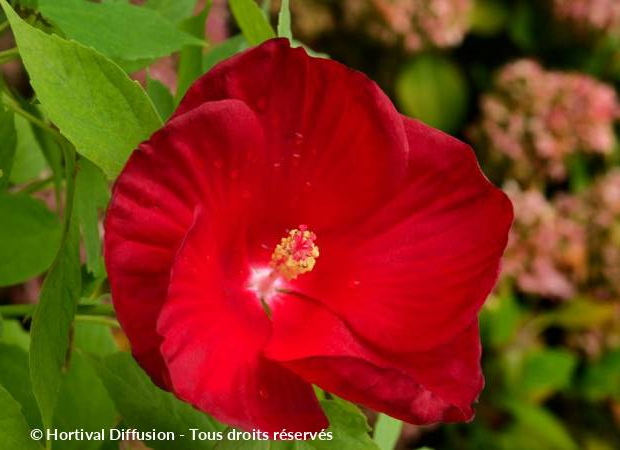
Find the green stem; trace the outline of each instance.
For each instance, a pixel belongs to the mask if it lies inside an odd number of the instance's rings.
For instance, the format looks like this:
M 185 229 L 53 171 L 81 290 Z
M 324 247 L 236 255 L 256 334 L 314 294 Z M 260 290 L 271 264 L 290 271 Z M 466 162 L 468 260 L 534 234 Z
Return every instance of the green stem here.
M 75 316 L 76 321 L 98 324 L 114 328 L 120 328 L 120 324 L 117 320 L 103 316 L 99 316 L 83 315 L 80 314 Z
M 20 115 L 35 125 L 36 125 L 56 138 L 60 142 L 64 141 L 62 135 L 55 129 L 37 117 L 28 112 L 21 108 L 18 102 L 14 99 L 5 91 L 2 96 L 2 100 L 5 106 L 6 106 L 16 113 Z
M 53 180 L 53 177 L 48 177 L 40 180 L 37 180 L 22 187 L 19 191 L 20 193 L 29 194 L 45 189 Z
M 67 141 L 60 137 L 59 142 L 62 150 L 65 163 L 66 197 L 65 201 L 66 205 L 64 221 L 65 231 L 61 245 L 64 245 L 70 233 L 71 221 L 75 219 L 73 216 L 75 187 L 76 171 L 76 151 Z
M 0 64 L 3 64 L 9 61 L 19 58 L 20 54 L 17 48 L 11 48 L 11 49 L 0 51 Z
M 77 314 L 81 315 L 102 316 L 115 316 L 115 312 L 112 304 L 78 304 Z
M 91 300 L 95 300 L 99 298 L 102 294 L 103 288 L 104 288 L 104 284 L 107 279 L 108 278 L 103 277 L 98 281 L 89 298 Z
M 37 305 L 35 304 L 14 304 L 10 305 L 0 305 L 0 316 L 7 318 L 18 318 L 32 316 Z M 77 304 L 77 315 L 82 316 L 108 316 L 113 317 L 115 314 L 112 304 Z
M 0 33 L 4 32 L 9 26 L 9 23 L 10 22 L 6 21 L 0 24 Z
M 35 125 L 51 135 L 59 144 L 61 146 L 65 145 L 65 140 L 57 129 L 53 127 L 47 122 L 39 118 L 23 108 L 18 100 L 13 95 L 11 91 L 4 86 L 4 90 L 0 94 L 2 97 L 2 103 L 3 103 L 18 114 L 25 118 Z M 59 214 L 62 207 L 61 196 L 61 190 L 60 183 L 53 178 L 54 184 L 57 209 Z M 47 151 L 44 151 L 46 158 L 50 159 Z

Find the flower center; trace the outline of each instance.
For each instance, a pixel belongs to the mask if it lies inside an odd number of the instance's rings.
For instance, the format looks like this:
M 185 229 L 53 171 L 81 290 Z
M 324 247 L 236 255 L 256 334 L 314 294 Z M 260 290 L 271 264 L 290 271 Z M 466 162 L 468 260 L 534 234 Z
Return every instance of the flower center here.
M 304 273 L 311 271 L 314 267 L 319 254 L 319 249 L 314 242 L 316 239 L 316 235 L 308 229 L 306 225 L 300 225 L 298 229 L 291 230 L 287 237 L 282 238 L 280 244 L 277 245 L 272 255 L 270 266 L 274 271 L 278 273 L 287 280 L 291 280 Z
M 277 288 L 283 278 L 289 282 L 304 273 L 311 271 L 314 267 L 319 254 L 319 248 L 314 242 L 317 236 L 308 229 L 306 225 L 300 225 L 298 229 L 291 230 L 286 237 L 282 238 L 280 242 L 273 251 L 268 269 L 254 270 L 249 289 L 254 290 L 265 306 L 265 302 L 276 293 Z

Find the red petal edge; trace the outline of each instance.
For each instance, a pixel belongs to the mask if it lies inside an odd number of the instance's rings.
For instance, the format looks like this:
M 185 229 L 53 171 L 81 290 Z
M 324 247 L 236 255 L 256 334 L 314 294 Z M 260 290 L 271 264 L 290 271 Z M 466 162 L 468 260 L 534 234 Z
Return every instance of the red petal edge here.
M 198 205 L 212 208 L 222 215 L 242 218 L 249 201 L 240 193 L 254 188 L 257 177 L 257 162 L 248 157 L 250 151 L 261 153 L 264 148 L 263 134 L 254 114 L 239 100 L 228 100 L 208 103 L 169 122 L 134 152 L 114 187 L 112 199 L 106 215 L 104 253 L 114 305 L 119 320 L 130 342 L 134 356 L 155 382 L 162 387 L 168 387 L 168 372 L 159 351 L 162 339 L 156 332 L 156 321 L 167 295 L 170 271 L 177 251 L 192 222 L 195 209 Z M 228 175 L 234 171 L 240 176 L 232 181 Z
M 266 351 L 267 357 L 286 366 L 303 378 L 347 400 L 360 403 L 371 408 L 413 424 L 428 424 L 438 422 L 454 422 L 471 420 L 473 416 L 472 404 L 477 398 L 484 383 L 479 363 L 481 351 L 476 321 L 450 342 L 425 352 L 416 352 L 392 356 L 378 353 L 367 346 L 335 315 L 319 305 L 293 296 L 286 296 L 274 311 L 274 331 Z

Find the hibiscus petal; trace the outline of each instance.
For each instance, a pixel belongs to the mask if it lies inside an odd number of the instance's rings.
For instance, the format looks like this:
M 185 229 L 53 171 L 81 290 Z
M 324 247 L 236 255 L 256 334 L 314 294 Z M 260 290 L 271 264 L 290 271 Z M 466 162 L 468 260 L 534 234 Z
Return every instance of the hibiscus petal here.
M 236 56 L 216 66 L 191 87 L 177 110 L 176 115 L 184 114 L 206 101 L 234 98 L 244 101 L 256 114 L 263 125 L 268 141 L 267 170 L 263 175 L 263 206 L 255 222 L 272 225 L 267 234 L 277 240 L 267 242 L 270 248 L 277 243 L 285 229 L 305 223 L 318 233 L 326 229 L 355 223 L 393 193 L 406 174 L 407 158 L 407 144 L 401 118 L 390 101 L 372 81 L 362 74 L 331 60 L 309 57 L 302 48 L 291 48 L 286 39 L 275 39 Z M 262 236 L 257 236 L 252 242 L 258 242 Z
M 508 232 L 513 216 L 510 201 L 484 177 L 470 148 L 456 139 L 409 119 L 404 119 L 410 148 L 409 178 L 402 191 L 364 222 L 342 234 L 317 240 L 321 255 L 313 271 L 294 281 L 290 288 L 322 302 L 339 316 L 358 334 L 374 345 L 388 351 L 410 352 L 427 350 L 449 341 L 471 324 L 482 304 L 497 280 L 500 259 L 506 245 Z
M 237 217 L 236 223 L 243 223 L 242 217 L 251 198 L 245 192 L 251 192 L 257 182 L 259 160 L 251 155 L 263 152 L 264 140 L 261 128 L 254 115 L 243 103 L 235 100 L 208 103 L 168 123 L 135 151 L 115 185 L 105 224 L 105 256 L 114 304 L 120 322 L 129 339 L 135 357 L 158 385 L 167 386 L 167 371 L 159 352 L 161 338 L 156 332 L 156 320 L 167 293 L 170 271 L 175 254 L 193 219 L 193 213 L 197 205 L 202 204 L 212 212 L 215 224 L 217 217 Z M 227 229 L 231 228 L 230 220 L 221 226 Z
M 477 321 L 470 325 L 450 342 L 427 351 L 393 355 L 375 351 L 351 331 L 342 320 L 319 304 L 290 295 L 277 302 L 273 317 L 273 333 L 266 351 L 267 357 L 286 366 L 306 380 L 350 401 L 361 403 L 369 407 L 414 424 L 427 424 L 441 421 L 449 422 L 470 420 L 473 416 L 472 405 L 484 385 L 480 365 L 481 349 L 479 339 Z
M 172 270 L 168 299 L 162 309 L 158 322 L 158 331 L 164 338 L 161 350 L 169 370 L 172 390 L 181 398 L 225 423 L 248 430 L 255 428 L 268 432 L 286 429 L 296 431 L 318 431 L 327 426 L 327 421 L 319 406 L 311 386 L 283 367 L 263 357 L 262 351 L 271 333 L 271 324 L 255 295 L 241 286 L 230 274 L 237 273 L 234 268 L 246 265 L 243 247 L 220 246 L 219 235 L 210 234 L 207 215 L 198 211 L 195 221 L 178 253 Z

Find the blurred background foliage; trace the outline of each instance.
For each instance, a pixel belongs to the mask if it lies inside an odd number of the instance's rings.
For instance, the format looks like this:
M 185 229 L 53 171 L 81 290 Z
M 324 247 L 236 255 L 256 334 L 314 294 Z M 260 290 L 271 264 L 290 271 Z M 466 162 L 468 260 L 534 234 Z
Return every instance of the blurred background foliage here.
M 510 450 L 610 450 L 620 448 L 620 151 L 618 140 L 620 69 L 620 0 L 290 0 L 292 36 L 314 54 L 330 57 L 366 73 L 390 95 L 400 111 L 471 143 L 487 176 L 511 196 L 516 216 L 497 289 L 488 300 L 481 315 L 486 385 L 471 424 L 416 427 L 368 412 L 381 448 L 487 449 Z M 167 118 L 191 82 L 220 60 L 256 42 L 270 29 L 241 34 L 227 1 L 150 0 L 133 2 L 160 15 L 156 34 L 151 13 L 139 12 L 132 33 L 152 45 L 136 45 L 110 5 L 128 0 L 106 0 L 113 21 L 83 25 L 88 16 L 73 15 L 70 0 L 24 0 L 12 2 L 29 24 L 85 44 L 111 59 L 143 85 L 162 118 Z M 63 211 L 60 146 L 35 124 L 43 119 L 14 48 L 13 38 L 5 25 L 0 40 L 5 110 L 0 108 L 0 136 L 4 150 L 0 154 L 0 189 L 12 194 L 0 197 L 0 236 L 0 253 L 11 256 L 10 269 L 0 260 L 0 304 L 34 302 L 39 296 L 42 272 L 48 269 L 60 244 L 62 226 L 56 213 Z M 105 273 L 99 248 L 100 219 L 108 199 L 107 181 L 99 169 L 81 157 L 75 208 L 83 233 L 82 297 L 106 303 Z M 42 423 L 26 377 L 28 336 L 15 321 L 3 321 L 2 354 L 14 356 L 0 359 L 0 385 L 16 383 L 9 391 L 21 405 L 29 426 Z M 97 413 L 113 424 L 114 410 L 100 383 L 88 382 L 93 370 L 79 354 L 70 379 L 81 390 L 93 389 L 101 398 Z M 276 25 L 281 2 L 264 0 L 257 9 Z M 72 405 L 66 379 L 59 395 Z M 125 346 L 117 331 L 115 342 L 104 347 Z M 88 406 L 74 404 L 73 409 L 85 411 Z

